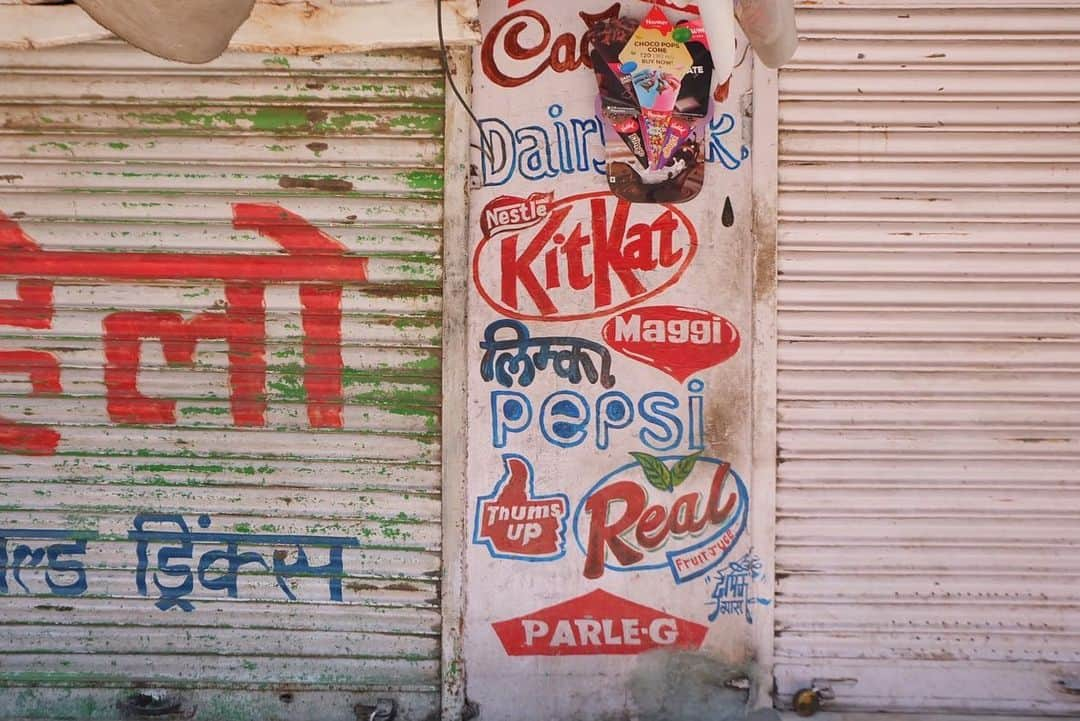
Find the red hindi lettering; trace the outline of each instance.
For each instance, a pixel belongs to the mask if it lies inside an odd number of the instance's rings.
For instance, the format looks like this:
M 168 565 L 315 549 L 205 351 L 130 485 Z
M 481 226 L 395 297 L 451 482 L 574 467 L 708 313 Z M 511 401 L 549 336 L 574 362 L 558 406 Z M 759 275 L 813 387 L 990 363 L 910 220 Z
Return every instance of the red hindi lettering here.
M 309 284 L 300 287 L 302 322 L 304 333 L 304 384 L 307 397 L 309 422 L 314 428 L 342 428 L 344 403 L 342 378 L 344 365 L 341 353 L 342 285 Z M 239 229 L 252 229 L 276 241 L 289 252 L 308 255 L 345 256 L 346 248 L 336 240 L 309 224 L 302 218 L 273 204 L 234 203 L 234 226 Z M 360 280 L 367 281 L 365 257 Z
M 54 311 L 52 282 L 36 278 L 22 278 L 15 282 L 16 300 L 0 300 L 0 325 L 32 329 L 47 329 L 51 327 Z M 54 355 L 48 352 L 31 350 L 2 350 L 0 354 L 0 373 L 28 375 L 33 396 L 61 393 L 62 388 L 60 378 L 60 364 Z M 0 452 L 34 455 L 54 455 L 61 436 L 57 431 L 49 427 L 19 423 L 0 417 Z M 0 252 L 24 255 L 40 254 L 40 249 L 18 224 L 0 211 Z
M 56 358 L 50 353 L 32 350 L 0 350 L 0 374 L 27 374 L 31 385 L 31 395 L 36 396 L 60 393 L 62 389 L 60 381 L 60 367 Z M 0 416 L 0 452 L 33 455 L 54 455 L 61 436 L 53 428 L 17 423 Z
M 15 287 L 17 300 L 0 300 L 0 325 L 4 325 L 34 329 L 48 329 L 51 325 L 53 310 L 53 283 L 46 280 L 30 278 L 17 280 Z M 21 254 L 30 254 L 41 252 L 38 247 L 19 225 L 0 211 L 0 251 L 10 251 Z
M 17 224 L 0 213 L 0 266 L 5 274 L 24 277 L 16 283 L 17 300 L 0 300 L 0 324 L 32 328 L 51 328 L 53 278 L 133 281 L 166 279 L 224 281 L 227 306 L 223 311 L 206 311 L 188 319 L 176 312 L 116 312 L 103 320 L 106 365 L 107 410 L 112 421 L 128 423 L 175 423 L 175 400 L 145 397 L 137 388 L 143 340 L 160 340 L 167 362 L 192 366 L 199 340 L 223 340 L 228 344 L 232 415 L 238 426 L 261 426 L 265 424 L 266 359 L 265 284 L 299 282 L 303 331 L 304 378 L 310 425 L 320 428 L 343 427 L 343 361 L 341 353 L 342 283 L 366 283 L 368 258 L 346 255 L 346 247 L 299 216 L 275 204 L 237 203 L 233 207 L 235 229 L 250 229 L 279 243 L 287 255 L 128 253 L 41 250 Z M 0 447 L 48 449 L 47 436 L 24 443 L 6 423 Z M 52 355 L 41 353 L 57 371 L 55 388 L 59 392 L 59 365 Z M 36 393 L 52 388 L 49 384 L 34 387 Z
M 234 283 L 226 286 L 227 311 L 204 312 L 187 321 L 177 312 L 118 312 L 108 315 L 103 321 L 106 362 L 105 375 L 107 410 L 112 421 L 120 423 L 174 424 L 176 400 L 146 397 L 138 391 L 137 381 L 143 339 L 154 338 L 161 340 L 165 361 L 170 364 L 194 365 L 196 344 L 201 340 L 218 339 L 227 341 L 229 349 L 229 374 L 233 419 L 237 426 L 265 426 L 265 379 L 266 375 L 264 285 Z

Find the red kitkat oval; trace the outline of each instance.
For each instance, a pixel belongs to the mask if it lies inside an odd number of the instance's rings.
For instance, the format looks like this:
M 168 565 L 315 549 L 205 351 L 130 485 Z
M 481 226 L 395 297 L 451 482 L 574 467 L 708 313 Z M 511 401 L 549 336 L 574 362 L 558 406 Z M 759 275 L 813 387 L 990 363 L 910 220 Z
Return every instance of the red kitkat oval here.
M 603 328 L 603 338 L 610 347 L 625 355 L 662 371 L 682 382 L 694 374 L 729 360 L 739 349 L 741 341 L 738 329 L 727 319 L 708 311 L 677 306 L 650 306 L 625 311 L 610 319 Z

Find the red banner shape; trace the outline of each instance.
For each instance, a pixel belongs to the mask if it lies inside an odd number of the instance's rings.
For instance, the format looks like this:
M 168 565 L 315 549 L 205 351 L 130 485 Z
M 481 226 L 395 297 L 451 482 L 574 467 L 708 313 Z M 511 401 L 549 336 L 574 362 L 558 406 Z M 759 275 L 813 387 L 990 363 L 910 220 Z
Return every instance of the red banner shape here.
M 705 310 L 675 306 L 652 306 L 626 311 L 610 319 L 603 328 L 602 334 L 605 342 L 620 353 L 660 370 L 681 382 L 698 372 L 724 362 L 734 356 L 741 346 L 740 335 L 735 325 L 725 318 Z
M 491 624 L 509 656 L 630 655 L 634 655 L 661 648 L 694 650 L 700 647 L 707 632 L 707 627 L 628 600 L 599 589 L 587 594 L 526 615 Z

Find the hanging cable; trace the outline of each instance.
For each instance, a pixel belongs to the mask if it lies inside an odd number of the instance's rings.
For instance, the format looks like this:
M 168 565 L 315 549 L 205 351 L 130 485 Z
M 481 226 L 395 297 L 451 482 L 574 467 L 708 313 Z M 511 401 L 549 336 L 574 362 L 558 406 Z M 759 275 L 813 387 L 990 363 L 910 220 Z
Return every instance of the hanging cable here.
M 448 50 L 445 42 L 442 11 L 442 0 L 435 0 L 437 24 L 441 63 L 445 77 L 453 93 L 475 125 L 477 129 L 480 141 L 480 150 L 489 163 L 494 164 L 495 157 L 493 146 L 485 136 L 481 124 L 457 86 L 450 70 Z

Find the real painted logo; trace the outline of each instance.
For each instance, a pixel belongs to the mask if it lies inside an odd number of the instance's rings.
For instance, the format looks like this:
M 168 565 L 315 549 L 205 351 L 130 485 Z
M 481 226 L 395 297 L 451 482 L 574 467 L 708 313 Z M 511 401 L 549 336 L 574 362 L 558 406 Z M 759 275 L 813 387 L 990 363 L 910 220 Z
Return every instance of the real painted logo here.
M 681 382 L 702 370 L 722 363 L 731 358 L 739 350 L 741 341 L 738 330 L 729 320 L 708 311 L 676 306 L 653 306 L 625 311 L 606 322 L 602 332 L 605 342 L 616 351 L 664 372 Z
M 491 624 L 508 656 L 634 655 L 661 648 L 694 650 L 700 647 L 708 630 L 705 626 L 620 597 L 600 589 L 587 594 L 532 613 Z
M 490 495 L 480 497 L 477 503 L 473 543 L 486 546 L 492 557 L 532 561 L 547 561 L 561 558 L 565 553 L 566 524 L 569 510 L 569 499 L 565 494 L 537 495 L 534 490 L 535 473 L 531 464 L 525 457 L 506 453 L 503 457 L 504 474 Z
M 566 321 L 598 317 L 641 302 L 660 293 L 677 283 L 696 255 L 698 240 L 696 229 L 682 212 L 672 205 L 631 204 L 605 192 L 571 196 L 534 209 L 527 199 L 496 198 L 482 213 L 482 222 L 498 220 L 508 207 L 518 207 L 520 212 L 484 236 L 473 257 L 473 278 L 478 291 L 488 304 L 502 315 L 522 320 Z
M 700 455 L 657 457 L 635 452 L 636 462 L 620 467 L 603 478 L 589 490 L 576 509 L 574 517 L 574 532 L 577 543 L 585 555 L 584 577 L 594 579 L 602 577 L 606 571 L 644 571 L 668 568 L 676 583 L 683 583 L 703 575 L 721 563 L 735 548 L 747 525 L 749 497 L 745 484 L 726 462 Z

